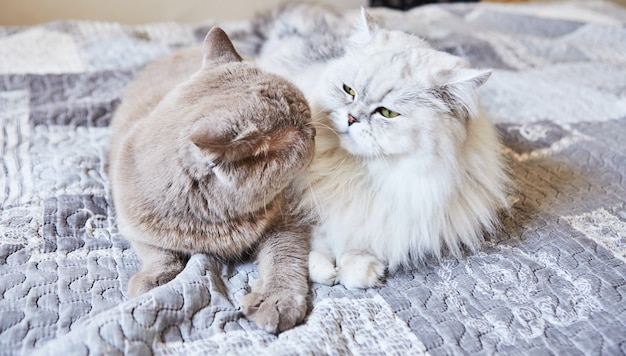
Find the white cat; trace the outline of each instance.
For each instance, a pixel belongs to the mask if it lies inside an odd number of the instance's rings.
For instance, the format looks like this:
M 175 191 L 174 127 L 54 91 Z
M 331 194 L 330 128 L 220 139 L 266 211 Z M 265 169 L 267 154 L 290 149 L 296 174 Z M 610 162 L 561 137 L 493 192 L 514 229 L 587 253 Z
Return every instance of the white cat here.
M 313 108 L 317 130 L 315 158 L 308 172 L 297 181 L 304 193 L 303 208 L 312 209 L 316 221 L 309 258 L 310 280 L 326 284 L 340 283 L 349 288 L 365 288 L 379 285 L 387 267 L 391 270 L 412 265 L 428 255 L 441 256 L 443 250 L 458 256 L 463 245 L 473 251 L 483 238 L 484 233 L 491 233 L 496 227 L 498 210 L 507 206 L 506 193 L 509 180 L 505 171 L 498 135 L 493 125 L 479 113 L 476 90 L 490 77 L 490 71 L 471 69 L 464 59 L 431 48 L 426 42 L 411 34 L 383 29 L 363 10 L 361 29 L 348 41 L 342 56 L 325 63 L 311 63 L 308 71 L 289 70 L 289 66 L 273 69 L 296 83 L 306 94 Z M 268 70 L 271 60 L 263 64 Z

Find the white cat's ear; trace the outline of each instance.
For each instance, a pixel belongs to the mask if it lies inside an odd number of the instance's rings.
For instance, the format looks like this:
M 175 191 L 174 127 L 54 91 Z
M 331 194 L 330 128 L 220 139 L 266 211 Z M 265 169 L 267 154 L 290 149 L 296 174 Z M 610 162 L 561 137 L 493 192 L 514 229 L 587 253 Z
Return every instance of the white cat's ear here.
M 206 67 L 207 62 L 227 63 L 228 62 L 242 61 L 242 57 L 238 54 L 228 36 L 220 27 L 213 27 L 207 34 L 204 40 L 203 45 L 204 50 L 203 67 Z
M 474 90 L 481 86 L 488 80 L 492 73 L 490 70 L 468 69 L 461 69 L 454 72 L 454 73 L 449 80 L 450 83 L 465 83 L 465 85 L 469 85 Z
M 487 70 L 463 69 L 454 72 L 446 84 L 441 86 L 439 92 L 440 96 L 456 117 L 467 120 L 474 118 L 478 115 L 477 89 L 485 83 L 491 75 L 491 71 Z
M 371 34 L 380 28 L 380 26 L 374 18 L 366 11 L 364 7 L 361 7 L 361 16 L 364 28 Z
M 380 27 L 374 18 L 366 11 L 364 7 L 361 7 L 361 21 L 357 31 L 352 38 L 353 41 L 359 43 L 366 43 L 370 41 L 373 33 L 377 31 Z

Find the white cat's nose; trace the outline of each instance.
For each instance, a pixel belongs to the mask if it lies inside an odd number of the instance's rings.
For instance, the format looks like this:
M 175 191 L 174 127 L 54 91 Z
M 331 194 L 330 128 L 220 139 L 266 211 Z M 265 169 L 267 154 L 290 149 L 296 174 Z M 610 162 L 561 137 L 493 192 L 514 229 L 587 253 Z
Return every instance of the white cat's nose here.
M 359 121 L 355 118 L 355 117 L 350 114 L 348 114 L 348 125 L 350 126 L 355 123 Z

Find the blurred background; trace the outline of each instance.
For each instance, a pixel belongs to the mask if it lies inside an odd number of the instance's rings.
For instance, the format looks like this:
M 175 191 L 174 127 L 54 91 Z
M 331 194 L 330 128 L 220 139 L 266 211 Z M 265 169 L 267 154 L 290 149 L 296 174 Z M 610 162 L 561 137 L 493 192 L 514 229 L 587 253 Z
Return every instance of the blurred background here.
M 76 19 L 110 21 L 133 24 L 168 21 L 199 23 L 209 19 L 232 20 L 239 20 L 248 19 L 256 13 L 272 8 L 285 0 L 230 0 L 226 1 L 206 0 L 89 0 L 0 0 L 0 25 L 27 25 L 63 19 Z M 322 3 L 329 3 L 340 8 L 356 8 L 369 5 L 384 6 L 405 9 L 425 3 L 436 2 L 450 2 L 456 0 L 316 0 Z M 488 0 L 502 2 L 549 1 L 554 0 Z M 626 5 L 626 0 L 611 0 L 624 5 Z
M 61 19 L 77 19 L 111 21 L 132 24 L 167 21 L 199 23 L 209 19 L 238 20 L 248 19 L 258 12 L 272 8 L 285 0 L 230 0 L 224 1 L 210 0 L 75 0 L 0 0 L 0 25 L 27 25 Z M 317 0 L 317 2 L 334 4 L 341 7 L 357 7 L 368 4 L 368 0 Z

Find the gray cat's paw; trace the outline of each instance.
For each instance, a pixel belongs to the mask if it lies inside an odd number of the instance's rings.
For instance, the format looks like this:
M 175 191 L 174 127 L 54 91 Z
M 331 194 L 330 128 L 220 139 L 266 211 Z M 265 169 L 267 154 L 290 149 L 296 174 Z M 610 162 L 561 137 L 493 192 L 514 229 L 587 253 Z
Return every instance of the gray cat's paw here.
M 386 266 L 373 255 L 365 254 L 346 254 L 341 257 L 338 264 L 339 268 L 337 276 L 337 280 L 348 289 L 361 289 L 380 286 L 384 277 Z
M 161 285 L 165 284 L 175 278 L 180 272 L 180 270 L 156 271 L 142 270 L 131 277 L 128 284 L 128 292 L 131 297 L 135 297 L 143 294 Z
M 244 314 L 261 328 L 271 333 L 277 333 L 289 329 L 302 322 L 306 314 L 307 309 L 306 296 L 299 294 L 286 292 L 278 294 L 264 294 L 252 292 L 242 297 L 240 301 L 243 307 Z

